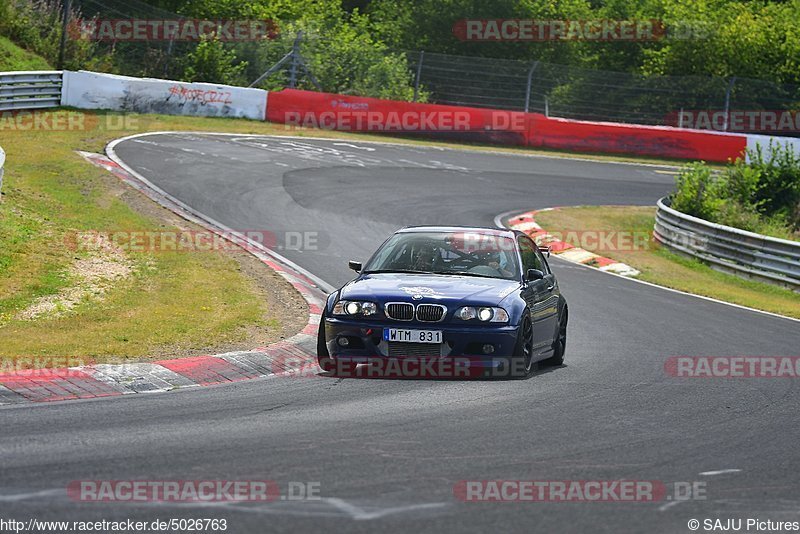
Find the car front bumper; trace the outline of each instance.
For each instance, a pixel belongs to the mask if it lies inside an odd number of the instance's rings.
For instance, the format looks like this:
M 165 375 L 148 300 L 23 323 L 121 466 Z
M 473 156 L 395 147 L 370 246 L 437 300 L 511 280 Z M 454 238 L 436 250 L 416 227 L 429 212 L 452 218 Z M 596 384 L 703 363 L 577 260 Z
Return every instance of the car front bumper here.
M 451 369 L 455 372 L 471 369 L 491 369 L 501 367 L 508 362 L 516 346 L 518 326 L 514 325 L 482 325 L 460 325 L 446 322 L 434 323 L 383 321 L 371 321 L 330 318 L 326 317 L 324 322 L 326 346 L 331 357 L 339 363 L 350 364 L 374 363 L 388 365 L 390 360 L 414 362 L 438 363 L 439 367 Z M 384 328 L 423 330 L 441 330 L 443 343 L 433 344 L 388 342 L 383 339 Z M 486 353 L 483 348 L 491 345 L 491 353 Z M 346 347 L 339 341 L 344 338 L 348 340 Z

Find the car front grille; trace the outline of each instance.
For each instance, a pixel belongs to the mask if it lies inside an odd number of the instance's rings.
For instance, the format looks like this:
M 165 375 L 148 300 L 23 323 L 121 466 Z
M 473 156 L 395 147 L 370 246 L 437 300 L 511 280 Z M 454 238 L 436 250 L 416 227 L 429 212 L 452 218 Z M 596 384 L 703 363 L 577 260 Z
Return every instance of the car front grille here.
M 436 304 L 419 304 L 416 309 L 416 316 L 418 321 L 425 322 L 438 322 L 443 320 L 446 309 L 444 306 Z
M 401 321 L 411 321 L 414 316 L 414 306 L 409 303 L 390 303 L 386 305 L 386 314 L 388 318 Z
M 410 357 L 422 358 L 431 357 L 439 357 L 441 352 L 441 344 L 414 343 L 396 342 L 388 342 L 388 356 L 397 358 Z

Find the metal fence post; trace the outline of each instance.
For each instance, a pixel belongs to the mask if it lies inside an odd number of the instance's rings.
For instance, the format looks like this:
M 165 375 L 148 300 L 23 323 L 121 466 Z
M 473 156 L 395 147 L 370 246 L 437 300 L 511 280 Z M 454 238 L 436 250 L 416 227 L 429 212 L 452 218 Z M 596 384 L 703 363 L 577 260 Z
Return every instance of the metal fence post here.
M 71 8 L 71 0 L 64 0 L 62 19 L 62 25 L 58 59 L 57 70 L 63 70 L 64 66 L 65 53 L 68 25 Z
M 729 81 L 725 96 L 724 113 L 724 124 L 723 131 L 728 131 L 728 124 L 730 97 L 732 90 L 736 80 L 736 78 L 734 75 Z
M 424 57 L 424 51 L 420 51 L 416 74 L 414 93 L 413 101 L 415 102 L 418 100 L 420 83 L 422 68 Z
M 526 113 L 529 112 L 530 95 L 531 93 L 532 79 L 534 72 L 539 65 L 539 61 L 535 61 L 532 65 L 528 72 L 527 82 L 526 95 L 525 105 L 524 109 Z
M 549 101 L 547 96 L 545 94 L 544 98 L 545 110 L 545 116 L 548 117 L 549 117 Z
M 300 57 L 300 43 L 302 39 L 303 31 L 299 31 L 294 42 L 292 50 L 292 60 L 290 69 L 290 73 L 289 88 L 294 89 L 296 85 L 296 81 L 297 69 Z

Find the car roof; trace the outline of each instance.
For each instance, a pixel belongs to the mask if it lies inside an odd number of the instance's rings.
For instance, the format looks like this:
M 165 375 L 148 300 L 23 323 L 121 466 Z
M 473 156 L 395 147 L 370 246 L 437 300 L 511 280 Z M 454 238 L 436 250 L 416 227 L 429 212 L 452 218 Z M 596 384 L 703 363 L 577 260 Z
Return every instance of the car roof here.
M 494 227 L 457 226 L 406 226 L 395 233 L 437 232 L 451 233 L 462 232 L 476 233 L 483 235 L 502 236 L 512 238 L 519 234 L 519 232 L 512 230 Z

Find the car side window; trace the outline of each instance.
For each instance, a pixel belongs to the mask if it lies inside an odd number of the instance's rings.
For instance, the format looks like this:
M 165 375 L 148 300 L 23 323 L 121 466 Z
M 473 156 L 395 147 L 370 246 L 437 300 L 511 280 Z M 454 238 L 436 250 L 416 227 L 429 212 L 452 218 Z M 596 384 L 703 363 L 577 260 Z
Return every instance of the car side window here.
M 542 272 L 547 273 L 543 265 L 543 261 L 540 256 L 537 246 L 529 238 L 523 237 L 519 237 L 519 242 L 520 252 L 524 270 L 533 269 L 541 270 Z

